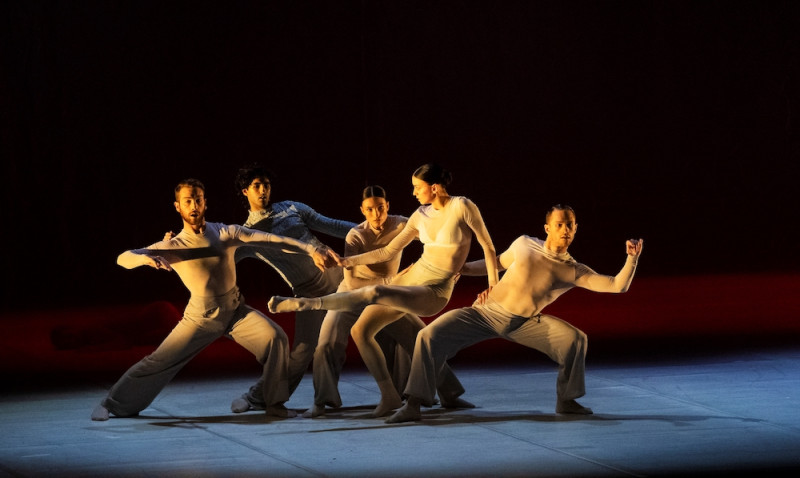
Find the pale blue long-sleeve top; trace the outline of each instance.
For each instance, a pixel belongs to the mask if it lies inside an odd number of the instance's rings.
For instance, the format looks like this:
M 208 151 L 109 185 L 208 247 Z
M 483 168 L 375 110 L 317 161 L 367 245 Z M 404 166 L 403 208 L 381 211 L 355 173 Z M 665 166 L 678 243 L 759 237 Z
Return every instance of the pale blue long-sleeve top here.
M 320 214 L 304 203 L 292 201 L 281 201 L 272 204 L 266 211 L 250 211 L 244 226 L 278 235 L 292 238 L 318 246 L 324 245 L 311 231 L 316 231 L 336 238 L 345 238 L 349 230 L 357 225 L 355 223 L 330 218 Z M 296 289 L 318 280 L 321 273 L 308 254 L 299 254 L 289 251 L 255 247 L 242 247 L 237 251 L 236 260 L 238 261 L 245 257 L 255 257 L 267 263 L 277 271 L 290 287 Z

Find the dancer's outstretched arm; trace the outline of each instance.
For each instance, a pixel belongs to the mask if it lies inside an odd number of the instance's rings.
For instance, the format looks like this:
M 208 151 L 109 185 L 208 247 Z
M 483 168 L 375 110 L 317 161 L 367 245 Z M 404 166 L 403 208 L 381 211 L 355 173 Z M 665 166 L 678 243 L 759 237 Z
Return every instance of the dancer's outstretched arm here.
M 622 293 L 628 290 L 632 281 L 643 245 L 643 239 L 637 240 L 628 240 L 626 243 L 626 251 L 628 255 L 624 266 L 616 276 L 610 276 L 599 274 L 589 268 L 584 266 L 583 273 L 576 278 L 575 283 L 577 286 L 598 292 Z
M 323 270 L 327 267 L 331 267 L 337 265 L 341 265 L 341 259 L 332 249 L 326 246 L 318 247 L 312 244 L 299 241 L 292 238 L 242 227 L 236 227 L 239 231 L 237 237 L 241 242 L 251 246 L 270 248 L 279 248 L 283 249 L 287 248 L 291 251 L 299 251 L 310 255 L 319 269 Z
M 418 236 L 418 231 L 415 224 L 419 216 L 416 211 L 411 217 L 403 230 L 384 247 L 353 256 L 346 257 L 341 259 L 341 264 L 345 267 L 350 267 L 363 264 L 372 264 L 382 262 L 389 260 L 399 253 Z

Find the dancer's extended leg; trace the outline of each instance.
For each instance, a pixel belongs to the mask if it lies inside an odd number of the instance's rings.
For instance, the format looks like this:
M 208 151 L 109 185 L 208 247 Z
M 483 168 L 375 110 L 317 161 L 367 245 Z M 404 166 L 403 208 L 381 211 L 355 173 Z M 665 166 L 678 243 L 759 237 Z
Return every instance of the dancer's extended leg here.
M 439 312 L 446 304 L 449 297 L 440 297 L 427 286 L 377 285 L 365 287 L 351 291 L 331 294 L 318 298 L 296 298 L 276 296 L 272 297 L 268 304 L 269 310 L 274 313 L 321 309 L 328 310 L 354 310 L 372 304 L 384 305 L 397 310 L 422 316 L 430 316 Z

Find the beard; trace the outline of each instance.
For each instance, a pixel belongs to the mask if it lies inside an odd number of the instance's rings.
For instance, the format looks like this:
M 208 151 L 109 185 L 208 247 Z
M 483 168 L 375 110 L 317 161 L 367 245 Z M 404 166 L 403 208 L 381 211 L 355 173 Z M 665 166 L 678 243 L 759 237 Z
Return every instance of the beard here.
M 183 220 L 187 223 L 193 226 L 203 225 L 205 221 L 204 218 L 204 213 L 200 212 L 194 215 L 190 213 L 186 214 L 182 213 L 181 215 Z

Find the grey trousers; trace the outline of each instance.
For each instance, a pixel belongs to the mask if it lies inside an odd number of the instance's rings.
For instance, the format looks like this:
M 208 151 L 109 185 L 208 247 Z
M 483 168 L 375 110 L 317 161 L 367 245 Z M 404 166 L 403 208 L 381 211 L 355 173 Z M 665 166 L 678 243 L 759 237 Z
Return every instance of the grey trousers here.
M 432 405 L 437 386 L 441 382 L 446 361 L 463 348 L 492 338 L 502 338 L 541 351 L 558 364 L 558 373 L 556 387 L 558 400 L 574 399 L 585 395 L 585 360 L 587 349 L 587 337 L 582 331 L 555 317 L 543 314 L 529 318 L 512 315 L 493 300 L 483 305 L 476 303 L 471 307 L 456 309 L 444 313 L 421 331 L 417 337 L 409 378 L 405 393 L 420 399 L 424 406 Z
M 321 327 L 327 311 L 323 310 L 311 310 L 307 311 L 295 312 L 295 326 L 292 346 L 289 354 L 288 371 L 289 396 L 295 391 L 312 362 L 319 338 Z M 343 272 L 341 267 L 326 268 L 324 273 L 316 274 L 314 278 L 307 283 L 299 285 L 292 290 L 296 297 L 317 297 L 335 292 L 343 278 Z M 264 375 L 253 385 L 245 395 L 249 403 L 259 408 L 263 408 L 265 401 L 262 394 L 266 386 Z
M 288 370 L 288 338 L 283 329 L 259 311 L 246 305 L 237 287 L 219 297 L 191 297 L 183 317 L 153 353 L 145 357 L 126 371 L 111 389 L 102 403 L 112 414 L 119 416 L 132 416 L 146 408 L 181 369 L 194 357 L 217 338 L 225 336 L 235 341 L 253 354 L 263 366 L 262 379 L 262 394 L 266 403 L 270 405 L 284 402 L 289 399 Z
M 314 405 L 321 406 L 340 407 L 342 403 L 338 388 L 339 377 L 346 357 L 346 349 L 352 326 L 358 319 L 360 312 L 338 311 L 329 311 L 322 326 L 319 343 L 314 358 L 313 374 L 315 393 Z M 383 328 L 376 336 L 376 340 L 381 346 L 387 359 L 387 365 L 392 376 L 392 380 L 400 395 L 406 385 L 410 372 L 404 358 L 412 354 L 419 331 L 424 329 L 426 324 L 416 316 L 408 314 Z M 465 392 L 463 386 L 448 365 L 444 362 L 439 383 L 434 386 L 434 393 L 438 392 L 440 397 L 446 401 L 455 399 Z

